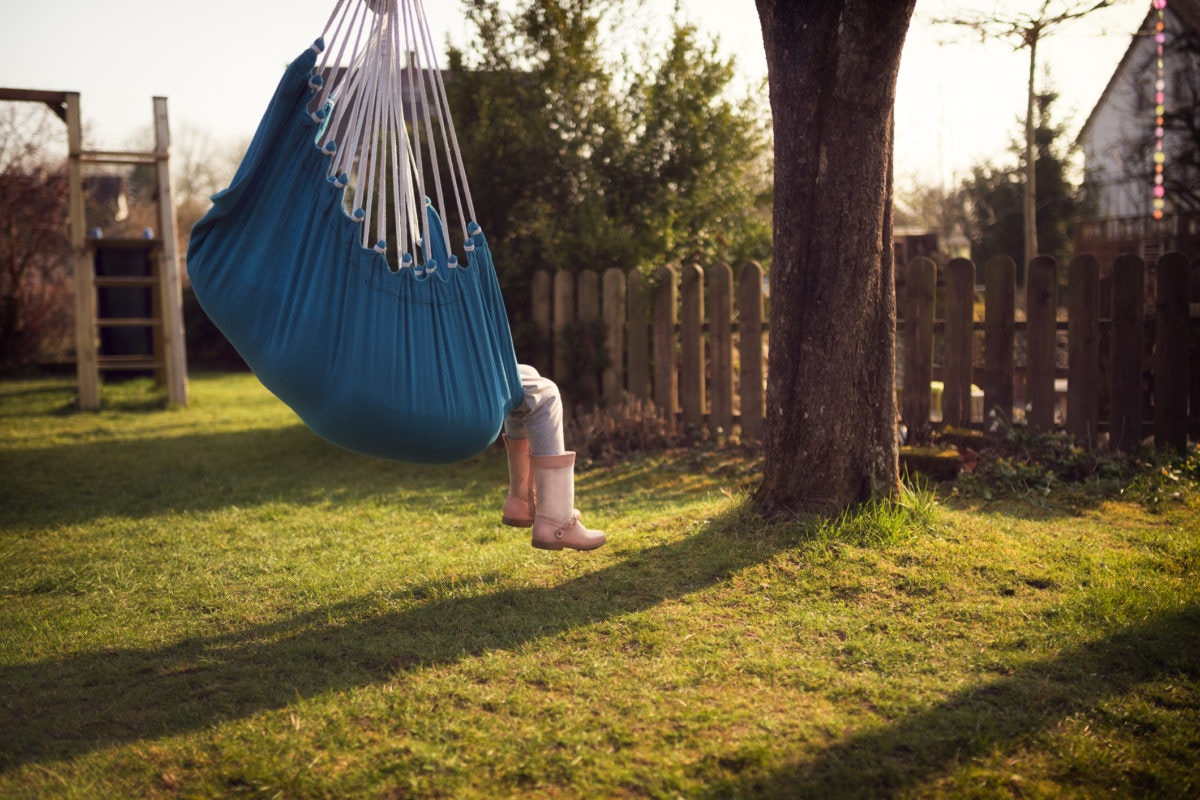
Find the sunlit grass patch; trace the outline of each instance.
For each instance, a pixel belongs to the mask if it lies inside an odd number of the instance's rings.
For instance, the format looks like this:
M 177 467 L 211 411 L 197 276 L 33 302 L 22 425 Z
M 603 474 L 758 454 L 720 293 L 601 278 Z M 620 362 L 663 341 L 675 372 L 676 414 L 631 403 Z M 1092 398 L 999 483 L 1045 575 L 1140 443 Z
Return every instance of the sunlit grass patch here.
M 249 375 L 199 375 L 187 409 L 166 409 L 148 383 L 107 387 L 101 413 L 73 412 L 70 381 L 0 382 L 0 790 L 3 797 L 666 797 L 1193 796 L 1200 784 L 1194 757 L 1200 728 L 1200 528 L 1192 475 L 1182 465 L 1144 478 L 1147 489 L 1106 494 L 1085 486 L 982 494 L 919 485 L 830 519 L 764 520 L 748 503 L 759 461 L 752 451 L 705 446 L 593 463 L 578 476 L 578 507 L 610 537 L 595 553 L 546 553 L 529 547 L 528 531 L 499 524 L 506 483 L 502 448 L 446 468 L 417 468 L 344 454 L 311 434 Z M 1155 488 L 1180 484 L 1180 500 Z

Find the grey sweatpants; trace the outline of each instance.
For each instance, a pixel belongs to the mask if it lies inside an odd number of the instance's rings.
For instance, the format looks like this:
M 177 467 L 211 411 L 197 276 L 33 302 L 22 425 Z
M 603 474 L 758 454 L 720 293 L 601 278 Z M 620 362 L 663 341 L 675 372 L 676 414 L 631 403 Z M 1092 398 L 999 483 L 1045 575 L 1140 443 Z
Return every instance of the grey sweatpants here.
M 558 388 L 554 382 L 542 376 L 531 365 L 519 364 L 519 371 L 524 391 L 524 403 L 507 416 L 504 427 L 506 435 L 512 439 L 529 438 L 531 455 L 558 455 L 565 452 L 562 403 Z

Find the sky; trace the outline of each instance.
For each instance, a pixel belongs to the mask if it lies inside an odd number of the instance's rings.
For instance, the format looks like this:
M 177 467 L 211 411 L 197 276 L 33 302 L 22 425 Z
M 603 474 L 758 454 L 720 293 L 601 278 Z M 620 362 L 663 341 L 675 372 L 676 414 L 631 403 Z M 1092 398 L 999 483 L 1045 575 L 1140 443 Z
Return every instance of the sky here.
M 89 149 L 127 148 L 150 128 L 153 96 L 166 96 L 173 133 L 188 128 L 234 143 L 248 142 L 285 65 L 320 34 L 335 3 L 325 0 L 0 0 L 0 87 L 80 92 Z M 965 29 L 932 22 L 956 14 L 1037 9 L 1043 0 L 918 0 L 901 64 L 896 111 L 897 185 L 955 185 L 980 162 L 1009 163 L 1008 146 L 1022 132 L 1029 53 L 1003 40 L 983 42 Z M 1056 116 L 1072 138 L 1086 119 L 1150 6 L 1150 0 L 1122 0 L 1113 8 L 1061 29 L 1039 47 L 1039 83 L 1048 79 L 1061 94 Z M 767 73 L 755 0 L 678 0 L 681 14 L 735 58 L 742 79 L 750 86 Z M 470 23 L 461 16 L 458 0 L 425 0 L 434 39 L 463 42 Z M 665 37 L 675 0 L 645 0 L 641 30 Z

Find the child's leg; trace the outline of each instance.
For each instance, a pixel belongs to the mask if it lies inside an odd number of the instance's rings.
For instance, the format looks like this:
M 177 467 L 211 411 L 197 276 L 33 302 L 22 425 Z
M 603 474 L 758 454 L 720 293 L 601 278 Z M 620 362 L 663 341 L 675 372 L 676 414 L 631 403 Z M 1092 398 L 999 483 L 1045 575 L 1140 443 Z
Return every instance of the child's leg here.
M 565 451 L 563 428 L 562 402 L 557 386 L 528 365 L 518 365 L 525 394 L 523 405 L 509 415 L 505 422 L 506 444 L 509 448 L 510 496 L 506 503 L 506 514 L 513 519 L 516 507 L 533 509 L 532 540 L 533 547 L 556 550 L 561 549 L 591 550 L 603 545 L 606 539 L 604 532 L 586 528 L 580 520 L 580 514 L 574 507 L 574 469 L 575 453 Z M 521 488 L 529 484 L 519 480 L 520 472 L 514 468 L 514 460 L 524 449 L 534 479 L 532 490 Z M 527 512 L 521 515 L 522 527 L 527 517 Z
M 533 367 L 521 364 L 519 370 L 525 395 L 523 404 L 509 415 L 505 423 L 505 432 L 509 439 L 529 438 L 532 455 L 557 455 L 565 452 L 562 403 L 558 388 L 554 382 L 541 376 Z

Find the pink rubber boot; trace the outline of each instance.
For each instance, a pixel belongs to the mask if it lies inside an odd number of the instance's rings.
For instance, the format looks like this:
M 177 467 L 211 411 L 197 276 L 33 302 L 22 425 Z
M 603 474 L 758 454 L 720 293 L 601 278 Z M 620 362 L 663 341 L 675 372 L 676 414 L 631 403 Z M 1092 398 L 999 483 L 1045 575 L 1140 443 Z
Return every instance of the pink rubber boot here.
M 534 526 L 535 508 L 534 482 L 532 473 L 529 440 L 525 438 L 511 438 L 504 436 L 507 455 L 510 484 L 502 514 L 502 522 L 509 526 L 528 528 Z
M 575 452 L 569 452 L 559 455 L 531 456 L 538 503 L 533 523 L 532 546 L 539 549 L 558 550 L 565 548 L 580 550 L 591 550 L 602 546 L 607 540 L 603 532 L 586 528 L 580 521 L 580 512 L 574 508 L 574 474 Z

